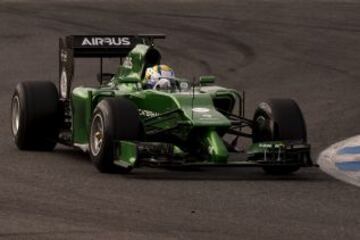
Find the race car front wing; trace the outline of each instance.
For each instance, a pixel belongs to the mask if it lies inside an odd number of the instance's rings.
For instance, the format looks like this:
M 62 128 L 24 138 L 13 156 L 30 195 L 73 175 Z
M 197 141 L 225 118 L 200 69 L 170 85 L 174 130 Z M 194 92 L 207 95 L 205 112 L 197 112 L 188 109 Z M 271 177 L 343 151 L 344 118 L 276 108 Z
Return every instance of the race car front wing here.
M 155 142 L 140 142 L 118 141 L 113 148 L 116 153 L 114 163 L 123 167 L 128 167 L 151 166 L 155 167 L 164 166 L 197 166 L 201 167 L 214 166 L 237 166 L 241 167 L 250 166 L 290 166 L 309 167 L 314 165 L 310 157 L 310 145 L 302 143 L 282 141 L 283 142 L 265 142 L 252 144 L 247 152 L 237 153 L 231 154 L 229 158 L 226 162 L 217 162 L 203 156 L 195 156 L 182 150 L 175 145 L 167 143 Z

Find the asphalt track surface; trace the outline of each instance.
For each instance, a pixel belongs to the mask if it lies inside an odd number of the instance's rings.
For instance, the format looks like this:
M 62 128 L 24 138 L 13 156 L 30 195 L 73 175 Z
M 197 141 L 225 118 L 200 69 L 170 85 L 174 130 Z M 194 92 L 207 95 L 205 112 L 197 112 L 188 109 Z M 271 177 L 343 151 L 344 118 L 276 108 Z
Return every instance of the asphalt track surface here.
M 292 176 L 276 177 L 266 175 L 259 169 L 237 169 L 217 168 L 188 171 L 176 171 L 161 169 L 138 169 L 128 176 L 99 174 L 83 153 L 59 146 L 53 153 L 17 151 L 9 131 L 9 110 L 11 94 L 17 82 L 24 80 L 57 80 L 58 72 L 57 66 L 58 37 L 69 34 L 161 32 L 168 34 L 168 39 L 157 44 L 163 53 L 164 62 L 174 67 L 176 74 L 188 77 L 209 74 L 218 75 L 218 83 L 234 88 L 247 90 L 247 114 L 250 118 L 257 103 L 269 97 L 291 97 L 297 100 L 304 112 L 315 159 L 320 151 L 332 143 L 359 134 L 360 50 L 360 3 L 348 1 L 219 1 L 130 1 L 126 2 L 114 1 L 45 1 L 0 1 L 0 135 L 0 239 L 300 239 L 360 239 L 360 189 L 327 176 L 318 169 L 303 169 Z M 96 62 L 85 62 L 76 73 L 77 82 L 95 82 L 97 66 Z

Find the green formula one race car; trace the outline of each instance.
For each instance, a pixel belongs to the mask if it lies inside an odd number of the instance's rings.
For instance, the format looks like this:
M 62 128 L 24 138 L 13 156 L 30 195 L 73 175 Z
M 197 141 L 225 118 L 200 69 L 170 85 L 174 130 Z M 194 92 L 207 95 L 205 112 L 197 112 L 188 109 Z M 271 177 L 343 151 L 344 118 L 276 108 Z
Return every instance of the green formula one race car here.
M 119 36 L 99 35 L 94 36 L 84 35 L 68 36 L 59 40 L 59 89 L 51 82 L 36 81 L 19 83 L 16 87 L 11 104 L 11 127 L 17 147 L 22 150 L 52 150 L 57 143 L 79 148 L 88 152 L 97 169 L 101 172 L 114 172 L 127 173 L 137 167 L 148 166 L 258 166 L 272 174 L 284 174 L 297 171 L 301 167 L 312 166 L 305 124 L 301 110 L 295 101 L 290 99 L 271 99 L 259 104 L 252 119 L 244 118 L 245 93 L 214 85 L 215 76 L 202 76 L 197 79 L 188 80 L 177 77 L 172 73 L 163 75 L 160 66 L 161 54 L 154 45 L 155 40 L 166 37 L 160 34 L 144 34 Z M 72 86 L 76 58 L 100 58 L 99 86 L 95 87 Z M 120 65 L 116 73 L 103 73 L 103 58 L 120 58 Z M 246 150 L 238 151 L 238 141 L 245 138 L 252 138 L 252 143 Z M 146 80 L 149 68 L 158 73 L 158 78 Z M 156 84 L 148 86 L 151 81 Z

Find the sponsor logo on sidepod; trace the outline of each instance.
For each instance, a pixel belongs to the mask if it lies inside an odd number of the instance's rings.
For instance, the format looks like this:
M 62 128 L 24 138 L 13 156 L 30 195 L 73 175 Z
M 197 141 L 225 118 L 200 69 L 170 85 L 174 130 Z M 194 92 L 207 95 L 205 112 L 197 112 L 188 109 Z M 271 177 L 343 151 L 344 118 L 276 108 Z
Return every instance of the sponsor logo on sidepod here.
M 82 42 L 81 45 L 82 46 L 128 46 L 131 44 L 130 39 L 129 37 L 93 37 L 89 38 L 85 37 Z
M 152 110 L 139 109 L 139 115 L 145 117 L 155 117 L 160 115 L 160 113 L 151 111 Z

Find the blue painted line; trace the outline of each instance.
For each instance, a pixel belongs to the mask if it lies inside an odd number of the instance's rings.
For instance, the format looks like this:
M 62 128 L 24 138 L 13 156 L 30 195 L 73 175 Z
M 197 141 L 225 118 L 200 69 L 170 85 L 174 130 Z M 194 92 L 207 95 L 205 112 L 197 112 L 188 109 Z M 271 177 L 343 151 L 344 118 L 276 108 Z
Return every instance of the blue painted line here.
M 355 146 L 351 147 L 345 147 L 337 151 L 337 154 L 340 155 L 355 154 L 360 154 L 360 146 Z
M 336 162 L 335 165 L 337 168 L 343 171 L 360 171 L 360 161 L 345 161 L 343 162 Z

